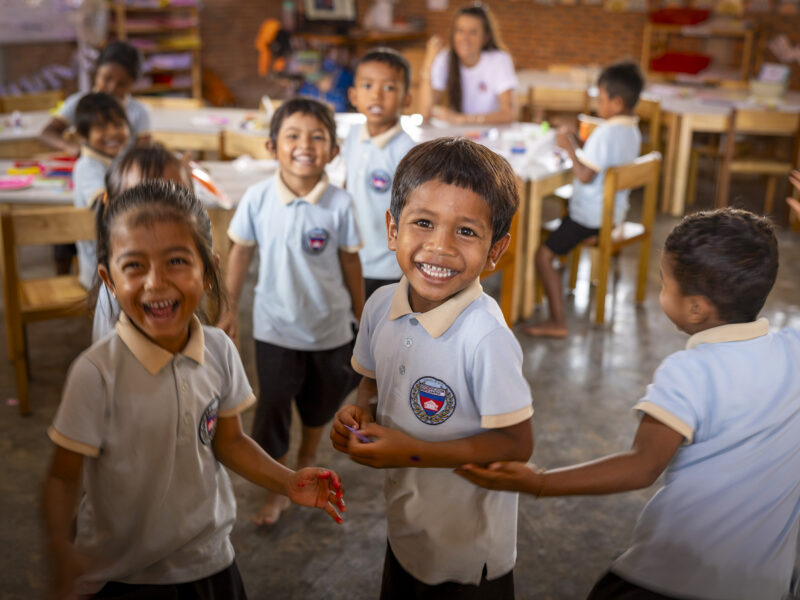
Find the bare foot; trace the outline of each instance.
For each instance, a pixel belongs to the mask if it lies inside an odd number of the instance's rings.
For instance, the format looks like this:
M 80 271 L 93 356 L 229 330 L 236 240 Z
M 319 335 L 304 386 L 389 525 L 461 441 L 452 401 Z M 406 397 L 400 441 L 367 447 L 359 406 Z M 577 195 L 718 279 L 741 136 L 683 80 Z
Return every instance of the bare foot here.
M 291 503 L 288 497 L 279 494 L 269 493 L 266 500 L 255 515 L 250 519 L 257 525 L 271 525 L 275 523 L 279 520 L 281 512 L 289 507 Z
M 523 327 L 522 330 L 525 334 L 536 337 L 547 337 L 561 339 L 566 338 L 568 334 L 567 328 L 565 325 L 556 323 L 552 321 L 546 321 L 538 324 Z

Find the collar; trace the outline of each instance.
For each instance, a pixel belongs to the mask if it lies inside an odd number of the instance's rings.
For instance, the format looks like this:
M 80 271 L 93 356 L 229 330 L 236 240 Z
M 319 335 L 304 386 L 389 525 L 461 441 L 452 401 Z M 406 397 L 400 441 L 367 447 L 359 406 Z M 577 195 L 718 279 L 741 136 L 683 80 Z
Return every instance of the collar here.
M 370 137 L 366 123 L 362 125 L 359 138 L 360 142 L 369 141 L 379 149 L 383 149 L 395 135 L 402 132 L 403 129 L 398 118 L 398 120 L 393 127 L 375 136 Z
M 153 342 L 137 329 L 126 314 L 122 312 L 115 327 L 118 334 L 123 342 L 147 371 L 152 375 L 156 374 L 173 359 L 174 355 Z M 184 348 L 180 353 L 202 365 L 204 361 L 204 334 L 201 323 L 197 317 L 193 316 L 190 326 L 189 340 Z
M 110 166 L 114 159 L 103 154 L 95 150 L 86 144 L 84 142 L 81 146 L 81 155 L 101 162 L 107 167 Z
M 626 115 L 616 115 L 606 120 L 604 124 L 613 125 L 637 126 L 640 119 L 636 116 Z
M 298 196 L 292 191 L 288 187 L 283 180 L 279 170 L 276 176 L 276 187 L 279 200 L 282 205 L 288 205 L 296 200 L 301 200 L 311 204 L 315 204 L 319 201 L 329 184 L 327 173 L 323 172 L 319 180 L 312 190 L 304 196 Z
M 417 313 L 417 320 L 433 338 L 438 338 L 446 332 L 462 312 L 475 300 L 480 297 L 483 291 L 482 287 L 477 277 L 472 283 L 437 307 L 424 313 Z M 408 280 L 404 275 L 398 284 L 393 297 L 389 315 L 389 320 L 395 320 L 405 315 L 414 313 L 408 300 L 409 284 Z
M 766 335 L 769 330 L 769 322 L 765 317 L 752 322 L 728 324 L 708 329 L 692 335 L 687 342 L 686 347 L 687 350 L 692 349 L 701 344 L 708 343 L 717 343 L 743 341 L 749 340 Z

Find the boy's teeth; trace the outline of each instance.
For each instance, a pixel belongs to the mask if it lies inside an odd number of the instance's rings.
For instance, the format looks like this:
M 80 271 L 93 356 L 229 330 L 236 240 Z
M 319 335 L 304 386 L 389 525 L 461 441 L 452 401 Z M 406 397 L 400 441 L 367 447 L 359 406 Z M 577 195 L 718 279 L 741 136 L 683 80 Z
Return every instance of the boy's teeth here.
M 422 263 L 420 263 L 420 267 L 426 275 L 442 279 L 454 276 L 456 273 L 456 271 L 448 268 Z

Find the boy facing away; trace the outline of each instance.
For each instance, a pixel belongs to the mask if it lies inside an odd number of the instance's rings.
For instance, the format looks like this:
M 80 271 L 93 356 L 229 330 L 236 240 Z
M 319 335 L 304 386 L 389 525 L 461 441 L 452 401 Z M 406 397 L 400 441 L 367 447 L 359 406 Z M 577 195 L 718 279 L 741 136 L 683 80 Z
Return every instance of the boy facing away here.
M 640 513 L 630 546 L 612 565 L 610 571 L 595 586 L 589 597 L 593 600 L 612 598 L 638 599 L 691 598 L 714 600 L 782 600 L 788 596 L 796 558 L 800 507 L 800 331 L 789 328 L 770 334 L 767 319 L 756 319 L 774 283 L 778 266 L 777 242 L 770 221 L 742 210 L 724 209 L 687 216 L 668 236 L 661 259 L 661 305 L 668 318 L 690 336 L 685 349 L 665 358 L 635 410 L 643 415 L 631 450 L 579 465 L 544 471 L 519 463 L 495 463 L 486 469 L 467 464 L 459 473 L 469 480 L 492 489 L 523 491 L 540 496 L 615 493 L 649 486 L 665 471 L 664 485 Z
M 582 148 L 579 139 L 565 129 L 560 129 L 556 138 L 558 145 L 567 151 L 573 164 L 574 179 L 572 196 L 569 201 L 568 215 L 563 218 L 558 229 L 549 235 L 537 251 L 535 258 L 536 267 L 548 300 L 549 317 L 547 321 L 522 329 L 528 335 L 564 338 L 567 334 L 561 276 L 553 265 L 554 257 L 565 255 L 583 241 L 597 235 L 602 222 L 603 192 L 606 169 L 633 161 L 640 154 L 641 136 L 634 113 L 644 82 L 638 66 L 630 61 L 608 66 L 598 78 L 598 115 L 607 121 L 592 131 Z M 628 207 L 628 189 L 616 193 L 614 211 L 614 224 L 623 222 Z
M 346 188 L 353 198 L 364 244 L 359 253 L 368 298 L 378 287 L 397 282 L 402 274 L 394 254 L 386 245 L 385 216 L 390 204 L 392 183 L 398 163 L 415 144 L 400 124 L 400 114 L 409 104 L 410 67 L 407 60 L 398 52 L 389 48 L 377 48 L 364 55 L 356 67 L 354 87 L 349 89 L 349 100 L 358 111 L 366 117 L 366 122 L 359 127 L 352 128 L 343 146 L 343 156 L 347 169 Z
M 516 556 L 517 495 L 484 491 L 457 477 L 451 470 L 467 458 L 483 465 L 501 456 L 528 457 L 533 448 L 531 395 L 521 369 L 522 353 L 496 302 L 483 292 L 478 278 L 484 269 L 493 269 L 510 242 L 509 227 L 518 203 L 515 175 L 506 161 L 479 144 L 463 139 L 440 138 L 418 145 L 398 165 L 386 222 L 389 248 L 395 251 L 404 276 L 399 283 L 378 289 L 366 304 L 351 363 L 362 376 L 355 405 L 346 405 L 336 414 L 331 435 L 334 447 L 362 464 L 387 469 L 385 488 L 389 537 L 383 575 L 381 599 L 444 598 L 513 599 L 513 568 Z

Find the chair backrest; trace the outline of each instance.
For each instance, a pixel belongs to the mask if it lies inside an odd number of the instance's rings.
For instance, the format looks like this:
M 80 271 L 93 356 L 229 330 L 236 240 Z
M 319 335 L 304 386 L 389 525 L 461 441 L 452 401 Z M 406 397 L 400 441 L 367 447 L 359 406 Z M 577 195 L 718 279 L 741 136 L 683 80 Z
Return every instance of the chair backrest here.
M 156 109 L 160 108 L 167 109 L 181 109 L 192 110 L 204 108 L 204 103 L 202 99 L 198 98 L 180 97 L 138 96 L 136 99 L 151 108 Z
M 273 158 L 266 148 L 267 136 L 259 136 L 231 130 L 223 130 L 222 134 L 221 149 L 221 159 L 226 160 L 231 159 L 246 154 L 257 159 L 268 159 Z
M 771 136 L 791 137 L 795 134 L 800 124 L 800 113 L 792 112 L 785 112 L 762 109 L 754 110 L 733 110 L 730 115 L 728 124 L 729 130 L 735 133 Z
M 48 90 L 50 91 L 18 95 L 0 97 L 0 106 L 2 106 L 2 112 L 8 112 L 19 111 L 23 112 L 30 111 L 39 111 L 54 108 L 63 100 L 64 96 L 62 90 Z
M 647 124 L 647 141 L 642 147 L 642 152 L 646 153 L 660 150 L 661 118 L 661 106 L 659 100 L 640 99 L 636 107 L 635 113 L 639 118 L 641 123 Z
M 657 185 L 661 161 L 661 154 L 655 151 L 639 157 L 632 162 L 620 166 L 607 168 L 605 176 L 604 195 L 613 195 L 618 191 L 635 189 L 652 185 Z
M 531 87 L 530 92 L 530 104 L 533 110 L 546 110 L 560 112 L 574 112 L 578 113 L 582 112 L 589 113 L 589 97 L 586 89 L 547 87 Z

